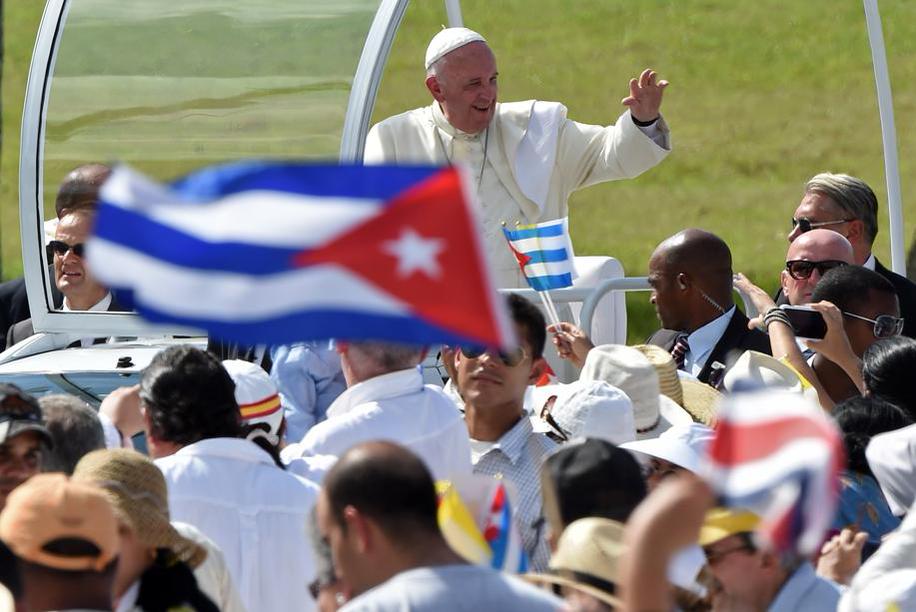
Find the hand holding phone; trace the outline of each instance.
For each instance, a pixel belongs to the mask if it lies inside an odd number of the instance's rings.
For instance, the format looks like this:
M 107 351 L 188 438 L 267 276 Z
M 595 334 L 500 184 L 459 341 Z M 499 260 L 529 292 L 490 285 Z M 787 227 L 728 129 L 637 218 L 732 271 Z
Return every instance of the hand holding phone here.
M 780 308 L 786 313 L 793 328 L 795 334 L 797 338 L 818 339 L 823 339 L 827 332 L 827 325 L 821 313 L 808 306 L 803 306 L 781 305 Z

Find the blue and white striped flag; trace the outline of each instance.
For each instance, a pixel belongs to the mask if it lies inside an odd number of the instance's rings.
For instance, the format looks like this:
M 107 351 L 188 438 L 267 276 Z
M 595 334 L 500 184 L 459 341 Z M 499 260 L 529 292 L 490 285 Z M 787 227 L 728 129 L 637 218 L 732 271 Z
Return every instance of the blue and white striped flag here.
M 531 288 L 540 291 L 569 287 L 576 276 L 574 265 L 574 254 L 568 231 L 568 216 L 560 219 L 529 225 L 520 225 L 513 229 L 503 227 L 503 232 L 516 259 Z

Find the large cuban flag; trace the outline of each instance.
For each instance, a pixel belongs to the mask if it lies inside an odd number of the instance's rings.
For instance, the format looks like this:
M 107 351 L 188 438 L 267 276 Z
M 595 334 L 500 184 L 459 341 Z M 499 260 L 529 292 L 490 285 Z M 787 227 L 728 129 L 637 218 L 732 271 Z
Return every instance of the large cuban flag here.
M 506 346 L 514 344 L 509 318 L 482 255 L 481 232 L 459 168 L 311 165 L 292 163 L 247 162 L 203 169 L 166 187 L 125 166 L 118 167 L 102 188 L 94 235 L 88 244 L 88 263 L 98 279 L 120 293 L 146 320 L 199 328 L 220 339 L 248 344 L 276 344 L 323 338 Z

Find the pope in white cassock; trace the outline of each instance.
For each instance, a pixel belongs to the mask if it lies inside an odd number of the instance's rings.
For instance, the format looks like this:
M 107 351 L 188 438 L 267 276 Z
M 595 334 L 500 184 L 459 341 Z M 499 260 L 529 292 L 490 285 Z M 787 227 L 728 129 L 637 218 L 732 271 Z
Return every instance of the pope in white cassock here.
M 494 55 L 482 35 L 465 28 L 446 28 L 434 36 L 426 52 L 426 85 L 434 100 L 431 105 L 391 117 L 372 127 L 367 137 L 364 163 L 445 164 L 464 162 L 470 170 L 482 206 L 486 250 L 500 287 L 527 286 L 501 233 L 501 222 L 529 224 L 567 216 L 567 199 L 573 191 L 599 182 L 635 177 L 659 163 L 670 151 L 670 132 L 659 112 L 666 81 L 656 81 L 656 72 L 648 70 L 629 82 L 630 95 L 621 102 L 628 107 L 614 125 L 604 127 L 578 123 L 566 118 L 567 108 L 558 102 L 530 101 L 497 104 L 497 69 Z

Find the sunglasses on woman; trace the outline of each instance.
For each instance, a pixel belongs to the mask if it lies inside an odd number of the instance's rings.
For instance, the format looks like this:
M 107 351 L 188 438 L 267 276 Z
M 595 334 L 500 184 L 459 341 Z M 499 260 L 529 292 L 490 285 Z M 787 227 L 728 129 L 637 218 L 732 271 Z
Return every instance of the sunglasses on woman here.
M 846 262 L 835 260 L 814 261 L 800 260 L 791 260 L 786 262 L 786 269 L 791 277 L 796 280 L 808 280 L 815 269 L 822 276 L 828 271 L 835 268 L 847 265 Z
M 876 319 L 872 319 L 852 313 L 843 311 L 843 315 L 873 324 L 873 333 L 876 338 L 885 338 L 901 335 L 904 325 L 904 319 L 887 315 L 879 315 Z
M 491 356 L 500 359 L 503 364 L 509 367 L 514 367 L 520 364 L 526 358 L 527 353 L 523 346 L 519 346 L 511 351 L 495 350 L 482 347 L 468 346 L 460 348 L 462 354 L 469 359 L 475 359 L 480 357 L 485 353 Z

